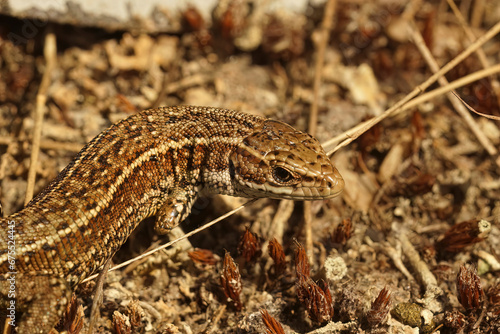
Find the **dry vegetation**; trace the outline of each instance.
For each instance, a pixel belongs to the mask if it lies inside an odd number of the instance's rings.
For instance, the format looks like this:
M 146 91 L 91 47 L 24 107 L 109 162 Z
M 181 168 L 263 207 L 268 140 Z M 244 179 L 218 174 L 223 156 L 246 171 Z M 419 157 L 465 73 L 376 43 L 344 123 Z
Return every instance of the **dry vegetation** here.
M 487 42 L 468 55 L 444 75 L 450 83 L 493 65 L 489 74 L 456 89 L 457 95 L 479 112 L 499 116 L 500 86 L 497 79 L 500 49 L 499 29 L 500 9 L 496 0 L 459 1 L 453 9 L 451 1 L 328 1 L 329 9 L 311 7 L 307 16 L 278 13 L 267 15 L 242 0 L 217 8 L 209 25 L 193 8 L 184 13 L 184 33 L 151 35 L 44 24 L 35 37 L 13 44 L 10 32 L 22 37 L 24 21 L 0 17 L 0 197 L 6 215 L 22 208 L 30 176 L 35 177 L 34 192 L 40 191 L 86 142 L 112 123 L 139 110 L 161 105 L 193 104 L 231 108 L 279 119 L 314 133 L 329 149 L 349 138 L 332 157 L 347 183 L 341 198 L 308 204 L 260 199 L 218 224 L 168 248 L 107 274 L 97 333 L 410 333 L 413 326 L 428 334 L 437 328 L 440 333 L 500 333 L 500 195 L 499 122 L 472 114 L 452 95 L 441 92 L 431 99 L 423 98 L 395 112 L 383 113 L 417 88 L 429 91 L 446 85 L 445 78 L 422 85 L 428 78 L 492 29 Z M 239 199 L 218 197 L 200 200 L 182 230 L 190 231 L 245 202 Z M 72 327 L 72 333 L 87 332 L 94 281 L 81 285 L 60 329 Z M 169 240 L 154 234 L 151 221 L 143 223 L 113 259 L 118 264 Z M 179 229 L 171 240 L 183 234 Z

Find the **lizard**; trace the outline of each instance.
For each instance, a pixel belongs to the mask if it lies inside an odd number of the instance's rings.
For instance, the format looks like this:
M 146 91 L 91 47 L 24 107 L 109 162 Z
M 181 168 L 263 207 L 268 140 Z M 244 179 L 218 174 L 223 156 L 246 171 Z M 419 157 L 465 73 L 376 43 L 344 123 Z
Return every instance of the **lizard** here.
M 116 252 L 140 222 L 148 217 L 156 216 L 155 231 L 163 235 L 184 220 L 189 214 L 194 201 L 200 193 L 233 195 L 241 197 L 304 200 L 328 199 L 340 194 L 344 186 L 344 181 L 317 140 L 310 135 L 282 122 L 232 110 L 210 107 L 180 106 L 144 110 L 116 123 L 90 141 L 44 190 L 35 197 L 20 211 L 0 220 L 0 300 L 1 312 L 19 333 L 48 333 L 59 320 L 74 288 L 86 278 L 99 270 Z

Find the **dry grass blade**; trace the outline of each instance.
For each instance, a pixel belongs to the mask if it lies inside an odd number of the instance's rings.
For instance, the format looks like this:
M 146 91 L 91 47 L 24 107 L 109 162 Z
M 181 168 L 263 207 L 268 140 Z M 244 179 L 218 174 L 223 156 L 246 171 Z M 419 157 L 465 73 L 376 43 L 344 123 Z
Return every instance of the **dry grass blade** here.
M 28 174 L 25 201 L 25 205 L 30 201 L 33 196 L 40 147 L 40 143 L 42 131 L 42 127 L 47 97 L 47 91 L 49 87 L 51 75 L 56 63 L 57 55 L 57 47 L 55 33 L 48 33 L 45 38 L 44 49 L 44 56 L 46 61 L 46 65 L 36 98 L 35 120 L 35 124 L 33 132 L 33 139 L 30 158 L 30 166 Z
M 457 93 L 453 92 L 452 92 L 455 97 L 459 99 L 471 112 L 473 112 L 478 115 L 492 120 L 500 121 L 500 117 L 499 117 L 492 115 L 485 114 L 477 111 L 466 103 Z

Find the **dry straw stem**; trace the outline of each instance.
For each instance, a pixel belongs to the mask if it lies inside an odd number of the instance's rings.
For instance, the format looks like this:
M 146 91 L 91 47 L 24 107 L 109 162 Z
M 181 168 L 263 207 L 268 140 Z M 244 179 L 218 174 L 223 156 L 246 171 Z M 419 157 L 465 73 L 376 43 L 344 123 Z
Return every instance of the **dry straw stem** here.
M 315 34 L 315 42 L 317 48 L 313 89 L 313 94 L 314 94 L 312 102 L 308 128 L 310 134 L 314 136 L 316 132 L 319 97 L 319 92 L 322 82 L 322 77 L 325 54 L 330 37 L 330 33 L 333 27 L 335 9 L 337 0 L 329 0 L 326 5 L 323 20 L 320 29 Z M 312 253 L 313 247 L 312 224 L 313 219 L 312 217 L 311 202 L 304 202 L 305 244 L 308 255 L 311 262 L 313 257 Z
M 470 43 L 476 40 L 476 37 L 467 23 L 465 19 L 453 0 L 447 0 L 448 4 L 459 21 L 469 40 Z M 475 7 L 473 13 L 471 17 L 471 26 L 478 26 L 481 21 L 484 10 L 484 1 L 475 1 Z M 486 68 L 490 67 L 489 61 L 488 61 L 484 50 L 480 48 L 476 52 L 480 62 L 483 67 Z M 496 78 L 492 76 L 490 79 L 495 94 L 499 103 L 500 103 L 500 96 L 498 95 L 500 84 Z
M 360 124 L 331 139 L 322 145 L 327 148 L 337 144 L 337 146 L 328 152 L 328 156 L 334 153 L 339 149 L 349 144 L 376 124 L 377 124 L 387 117 L 392 116 L 403 110 L 408 110 L 409 101 L 424 91 L 439 78 L 449 71 L 488 41 L 500 32 L 500 22 L 495 25 L 460 54 L 420 85 L 398 102 L 392 107 L 388 109 L 383 113 L 365 122 Z M 488 69 L 482 71 L 489 71 L 486 76 L 491 75 L 500 71 L 500 67 L 494 66 Z M 420 100 L 419 103 L 421 103 L 425 100 Z M 444 89 L 445 87 L 440 88 Z
M 451 92 L 447 93 L 447 97 L 461 117 L 463 118 L 465 122 L 470 128 L 481 144 L 487 151 L 491 155 L 497 155 L 497 150 L 491 142 L 481 130 L 463 104 Z M 411 28 L 411 36 L 422 55 L 426 61 L 432 72 L 436 73 L 439 69 L 439 66 L 429 50 L 425 44 L 425 42 L 422 36 L 416 27 L 413 21 L 410 30 Z M 443 76 L 438 79 L 438 81 L 441 86 L 445 86 L 449 84 L 448 80 Z
M 33 133 L 33 140 L 30 161 L 30 166 L 28 174 L 25 198 L 25 205 L 30 201 L 33 196 L 37 165 L 40 149 L 40 143 L 45 106 L 47 98 L 47 91 L 50 84 L 50 77 L 56 63 L 57 51 L 56 38 L 54 33 L 50 32 L 45 36 L 44 51 L 44 55 L 46 62 L 46 66 L 36 98 L 36 105 L 34 118 L 35 122 Z

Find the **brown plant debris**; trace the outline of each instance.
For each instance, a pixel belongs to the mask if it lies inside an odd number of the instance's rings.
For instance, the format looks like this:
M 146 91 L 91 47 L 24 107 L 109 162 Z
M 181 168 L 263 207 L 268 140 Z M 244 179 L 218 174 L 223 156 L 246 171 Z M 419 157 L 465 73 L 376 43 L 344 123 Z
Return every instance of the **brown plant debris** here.
M 258 237 L 253 233 L 247 228 L 239 243 L 238 248 L 239 253 L 244 257 L 247 262 L 251 262 L 260 257 L 262 253 L 261 248 L 261 244 Z
M 302 304 L 305 306 L 309 317 L 312 321 L 319 323 L 323 323 L 330 320 L 333 316 L 334 312 L 331 293 L 326 283 L 321 279 L 317 285 L 311 278 L 299 278 L 296 284 L 297 295 Z
M 442 239 L 436 245 L 437 248 L 448 252 L 458 252 L 468 246 L 481 242 L 487 238 L 491 230 L 491 225 L 488 221 L 475 219 L 473 220 L 466 221 L 456 224 L 447 231 Z
M 268 247 L 268 251 L 271 258 L 273 259 L 274 263 L 275 275 L 279 276 L 280 275 L 286 270 L 286 264 L 287 266 L 285 255 L 283 248 L 276 238 L 274 238 L 269 242 Z
M 454 311 L 449 311 L 445 312 L 444 320 L 444 324 L 445 326 L 456 330 L 460 330 L 464 328 L 468 323 L 468 322 L 464 314 L 457 310 L 452 310 Z
M 80 333 L 83 327 L 84 323 L 84 317 L 85 319 L 83 308 L 77 301 L 77 297 L 73 294 L 71 299 L 66 308 L 66 310 L 63 319 L 65 320 L 57 327 L 61 329 L 67 330 L 69 334 L 76 334 Z
M 310 269 L 305 250 L 299 242 L 296 242 L 297 246 L 295 254 L 295 259 L 297 279 L 296 285 L 297 295 L 300 301 L 306 308 L 309 317 L 313 322 L 322 323 L 328 321 L 333 317 L 334 312 L 331 293 L 327 284 L 327 283 L 322 280 L 317 283 L 310 278 Z
M 379 294 L 372 304 L 370 309 L 367 314 L 366 318 L 368 323 L 371 327 L 375 327 L 382 323 L 385 319 L 390 310 L 391 300 L 391 294 L 390 290 L 386 287 L 384 287 Z
M 241 276 L 239 271 L 238 266 L 227 251 L 225 254 L 223 265 L 223 269 L 221 277 L 221 283 L 223 290 L 228 302 L 232 301 L 235 308 L 239 311 L 243 308 L 240 300 L 240 296 L 242 289 Z
M 285 334 L 285 332 L 281 324 L 270 315 L 267 310 L 261 308 L 260 312 L 262 316 L 262 320 L 264 324 L 266 327 L 266 334 Z
M 457 296 L 459 301 L 466 310 L 470 311 L 474 311 L 480 308 L 484 299 L 484 293 L 481 286 L 481 282 L 475 267 L 467 265 L 461 265 L 457 277 Z
M 215 265 L 218 261 L 218 259 L 214 256 L 213 252 L 209 250 L 196 248 L 192 251 L 188 252 L 188 255 L 192 261 L 199 264 L 210 265 Z
M 297 247 L 295 251 L 295 265 L 297 278 L 300 280 L 302 279 L 306 279 L 310 277 L 310 267 L 306 252 L 303 246 L 297 241 L 296 240 L 296 245 Z
M 346 218 L 339 224 L 335 230 L 332 235 L 332 242 L 343 245 L 344 246 L 351 237 L 353 232 L 352 223 L 352 222 L 350 218 Z

